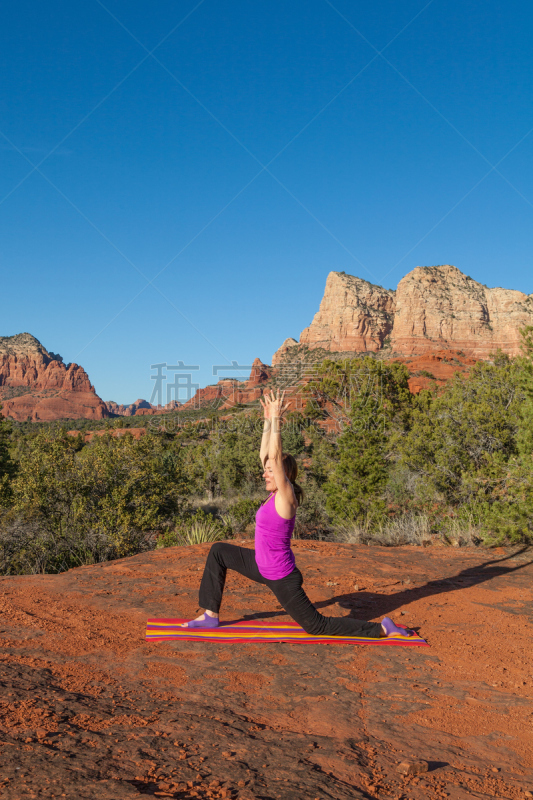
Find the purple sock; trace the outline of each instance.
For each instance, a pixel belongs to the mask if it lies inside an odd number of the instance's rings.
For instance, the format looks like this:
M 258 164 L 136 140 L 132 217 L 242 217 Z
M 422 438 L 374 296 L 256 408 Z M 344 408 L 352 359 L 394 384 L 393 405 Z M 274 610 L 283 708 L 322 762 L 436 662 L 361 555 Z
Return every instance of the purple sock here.
M 413 632 L 407 629 L 396 626 L 394 622 L 389 617 L 385 617 L 381 623 L 385 630 L 387 635 L 396 634 L 405 637 L 411 636 Z
M 189 621 L 187 625 L 188 628 L 215 628 L 219 626 L 219 619 L 217 618 L 211 617 L 204 612 L 202 619 Z

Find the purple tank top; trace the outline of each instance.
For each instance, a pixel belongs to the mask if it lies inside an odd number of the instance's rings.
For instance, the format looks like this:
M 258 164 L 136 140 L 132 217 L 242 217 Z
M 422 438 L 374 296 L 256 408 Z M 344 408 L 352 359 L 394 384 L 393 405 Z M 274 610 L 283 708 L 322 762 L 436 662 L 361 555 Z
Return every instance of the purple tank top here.
M 258 510 L 256 514 L 255 545 L 255 558 L 261 575 L 268 580 L 275 580 L 283 578 L 290 574 L 295 569 L 295 558 L 290 546 L 290 542 L 295 523 L 295 516 L 291 519 L 284 519 L 277 512 L 275 508 L 275 494 L 271 496 Z

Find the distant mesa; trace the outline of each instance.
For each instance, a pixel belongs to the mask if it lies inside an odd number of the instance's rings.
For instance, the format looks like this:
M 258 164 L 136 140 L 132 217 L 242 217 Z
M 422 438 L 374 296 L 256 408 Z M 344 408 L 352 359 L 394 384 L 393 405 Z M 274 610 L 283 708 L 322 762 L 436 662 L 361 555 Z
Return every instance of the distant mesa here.
M 396 291 L 388 290 L 342 272 L 330 272 L 320 307 L 310 326 L 302 330 L 299 342 L 288 338 L 275 353 L 272 360 L 273 367 L 292 358 L 299 358 L 304 350 L 320 349 L 331 352 L 380 353 L 394 357 L 418 356 L 434 351 L 453 350 L 462 352 L 466 358 L 486 359 L 499 348 L 512 357 L 520 353 L 520 328 L 533 324 L 533 296 L 518 291 L 499 288 L 491 289 L 473 280 L 451 265 L 417 267 L 400 281 Z
M 137 399 L 134 403 L 127 405 L 118 404 L 113 401 L 106 401 L 106 406 L 111 414 L 119 416 L 134 416 L 140 410 L 149 410 L 151 411 L 155 408 L 147 401 L 143 399 Z
M 114 401 L 106 401 L 106 405 L 111 415 L 118 416 L 147 416 L 167 413 L 178 409 L 182 407 L 182 403 L 175 401 L 171 401 L 167 404 L 163 406 L 159 405 L 153 405 L 143 399 L 139 399 L 129 405 L 122 405 L 118 404 Z
M 62 357 L 47 351 L 35 337 L 28 333 L 23 333 L 8 337 L 0 337 L 0 400 L 3 415 L 19 421 L 50 421 L 60 419 L 102 419 L 109 415 L 105 403 L 99 398 L 82 367 L 74 363 L 64 365 Z

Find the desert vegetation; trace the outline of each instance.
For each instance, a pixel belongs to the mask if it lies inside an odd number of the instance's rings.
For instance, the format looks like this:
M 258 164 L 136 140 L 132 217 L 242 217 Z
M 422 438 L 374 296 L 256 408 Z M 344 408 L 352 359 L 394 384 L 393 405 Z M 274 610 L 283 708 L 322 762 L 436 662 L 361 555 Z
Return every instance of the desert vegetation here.
M 298 514 L 295 536 L 391 546 L 401 544 L 425 546 L 437 541 L 454 546 L 530 542 L 533 538 L 533 327 L 523 330 L 523 356 L 512 359 L 498 352 L 491 361 L 477 363 L 467 376 L 457 375 L 442 389 L 410 394 L 406 366 L 372 358 L 324 359 L 305 390 L 308 400 L 303 412 L 288 414 L 283 431 L 284 449 L 297 457 L 305 500 Z M 262 426 L 260 408 L 252 406 L 235 408 L 230 416 L 214 410 L 146 419 L 148 433 L 139 440 L 130 435 L 113 436 L 113 422 L 105 433 L 86 443 L 81 424 L 78 435 L 69 434 L 67 425 L 0 422 L 0 573 L 60 572 L 71 567 L 131 555 L 147 549 L 251 535 L 256 510 L 264 495 L 261 464 L 258 457 Z

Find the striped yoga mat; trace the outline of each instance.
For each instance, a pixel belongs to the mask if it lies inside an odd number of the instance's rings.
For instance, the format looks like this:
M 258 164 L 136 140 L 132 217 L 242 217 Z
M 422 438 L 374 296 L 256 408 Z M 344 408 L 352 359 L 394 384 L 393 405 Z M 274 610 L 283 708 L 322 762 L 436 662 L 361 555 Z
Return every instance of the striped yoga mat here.
M 266 620 L 246 620 L 222 624 L 216 629 L 191 629 L 179 627 L 180 623 L 187 621 L 182 619 L 151 619 L 147 621 L 146 640 L 150 641 L 163 640 L 172 640 L 203 641 L 222 643 L 277 642 L 328 644 L 351 644 L 389 646 L 429 646 L 426 641 L 417 635 L 407 638 L 396 636 L 378 639 L 362 637 L 314 636 L 308 634 L 295 622 L 273 622 Z

